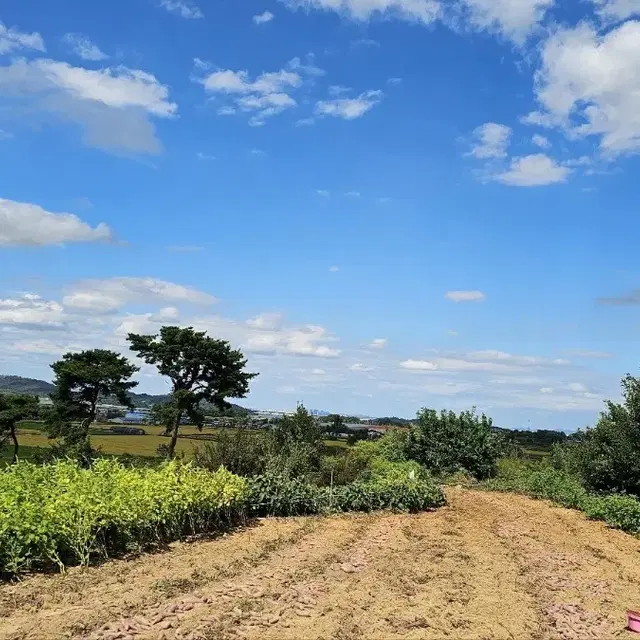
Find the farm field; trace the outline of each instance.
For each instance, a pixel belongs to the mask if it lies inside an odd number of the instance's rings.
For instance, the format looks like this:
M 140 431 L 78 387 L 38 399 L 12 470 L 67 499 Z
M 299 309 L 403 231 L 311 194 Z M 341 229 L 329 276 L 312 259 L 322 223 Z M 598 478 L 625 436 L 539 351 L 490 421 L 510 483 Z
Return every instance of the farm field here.
M 640 604 L 640 540 L 585 519 L 581 514 L 520 496 L 450 488 L 447 492 L 450 505 L 435 512 L 416 515 L 378 513 L 319 518 L 266 519 L 219 539 L 173 544 L 167 552 L 126 560 L 111 561 L 99 567 L 69 570 L 65 575 L 34 576 L 16 584 L 0 586 L 0 636 L 2 640 L 72 638 L 315 639 L 356 640 L 362 638 L 537 640 L 634 637 L 624 631 L 626 610 Z
M 150 457 L 157 455 L 157 449 L 159 445 L 168 443 L 168 438 L 159 434 L 163 432 L 162 426 L 144 425 L 140 426 L 145 430 L 146 435 L 121 435 L 108 433 L 109 425 L 96 425 L 91 428 L 91 442 L 93 447 L 99 450 L 104 454 L 117 455 L 125 454 Z M 42 429 L 42 425 L 35 423 L 28 423 L 17 431 L 21 448 L 21 458 L 28 459 L 39 448 L 50 447 L 52 443 Z M 205 441 L 215 436 L 219 429 L 206 428 L 201 432 L 196 427 L 186 425 L 181 427 L 180 434 L 176 449 L 178 455 L 182 454 L 189 459 L 192 455 L 195 448 L 202 445 Z M 343 448 L 348 445 L 342 441 L 326 441 L 325 446 Z M 9 449 L 3 451 L 8 461 L 11 455 Z

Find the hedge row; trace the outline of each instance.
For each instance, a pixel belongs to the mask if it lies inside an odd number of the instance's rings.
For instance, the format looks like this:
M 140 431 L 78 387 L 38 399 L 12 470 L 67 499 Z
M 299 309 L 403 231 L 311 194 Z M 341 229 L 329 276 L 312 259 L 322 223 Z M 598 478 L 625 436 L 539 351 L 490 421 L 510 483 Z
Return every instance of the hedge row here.
M 590 519 L 602 521 L 611 527 L 633 534 L 640 534 L 640 500 L 629 495 L 613 494 L 600 494 L 588 493 L 575 476 L 558 470 L 546 463 L 524 463 L 520 461 L 503 460 L 500 465 L 500 471 L 497 477 L 484 483 L 484 487 L 495 490 L 518 492 L 537 498 L 548 499 L 562 506 L 583 511 Z
M 320 487 L 300 478 L 272 475 L 262 475 L 249 480 L 248 510 L 250 514 L 261 516 L 283 516 L 355 511 L 371 511 L 385 509 L 414 512 L 435 509 L 446 502 L 439 486 L 415 463 L 390 463 L 379 459 L 361 479 L 347 485 L 334 487 Z
M 71 462 L 63 461 L 41 466 L 28 463 L 21 463 L 0 472 L 0 571 L 14 574 L 30 568 L 51 565 L 87 564 L 93 559 L 128 550 L 136 550 L 191 534 L 215 529 L 243 512 L 247 491 L 247 481 L 222 469 L 213 473 L 187 465 L 169 463 L 157 468 L 129 468 L 112 459 L 100 459 L 89 469 L 83 469 Z
M 220 468 L 216 473 L 174 462 L 157 467 L 131 468 L 113 459 L 100 459 L 89 469 L 83 469 L 68 460 L 40 466 L 22 462 L 0 472 L 0 573 L 15 574 L 34 568 L 83 564 L 126 551 L 137 551 L 192 534 L 214 531 L 224 525 L 244 516 L 281 516 L 384 509 L 415 511 L 432 509 L 444 503 L 442 491 L 416 463 L 391 463 L 378 459 L 358 481 L 338 487 L 319 487 L 306 480 L 267 474 L 247 480 Z

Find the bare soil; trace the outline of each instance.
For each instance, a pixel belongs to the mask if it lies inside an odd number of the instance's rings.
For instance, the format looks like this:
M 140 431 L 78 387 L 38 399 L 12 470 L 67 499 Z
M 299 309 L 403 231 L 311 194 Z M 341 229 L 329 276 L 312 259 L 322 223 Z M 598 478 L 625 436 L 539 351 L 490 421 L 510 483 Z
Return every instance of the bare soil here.
M 248 528 L 213 540 L 175 544 L 168 551 L 127 560 L 116 560 L 95 568 L 70 570 L 64 575 L 32 576 L 19 583 L 0 585 L 0 639 L 79 639 L 288 640 L 435 639 L 496 640 L 600 639 L 637 637 L 625 630 L 627 608 L 640 608 L 640 540 L 586 519 L 580 514 L 519 496 L 449 488 L 449 506 L 435 512 L 416 515 L 372 514 L 319 518 L 265 519 Z

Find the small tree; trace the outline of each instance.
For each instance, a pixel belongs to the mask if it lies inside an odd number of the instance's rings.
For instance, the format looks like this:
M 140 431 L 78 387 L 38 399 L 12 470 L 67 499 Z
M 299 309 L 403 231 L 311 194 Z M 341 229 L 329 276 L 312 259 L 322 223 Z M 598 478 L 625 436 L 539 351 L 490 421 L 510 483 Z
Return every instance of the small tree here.
M 13 449 L 12 464 L 16 463 L 18 459 L 19 445 L 17 434 L 17 423 L 28 418 L 34 418 L 38 416 L 39 408 L 39 401 L 37 396 L 17 394 L 0 394 L 0 447 L 4 446 L 6 441 L 10 439 L 13 444 Z
M 164 432 L 162 435 L 167 436 L 171 434 L 176 419 L 178 408 L 176 403 L 171 399 L 165 402 L 156 404 L 152 406 L 150 415 L 151 421 L 155 424 L 160 425 L 164 427 Z
M 270 438 L 270 446 L 272 453 L 270 467 L 275 472 L 296 477 L 319 469 L 323 447 L 323 430 L 318 421 L 306 409 L 303 405 L 299 404 L 295 413 L 290 416 L 285 416 L 274 424 Z
M 564 465 L 567 470 L 577 471 L 588 488 L 598 491 L 611 491 L 629 493 L 640 496 L 640 379 L 627 375 L 621 381 L 623 400 L 622 404 L 607 401 L 605 410 L 594 427 L 579 433 L 564 445 L 560 445 L 555 453 L 563 453 Z
M 182 328 L 174 326 L 161 327 L 159 335 L 147 335 L 129 334 L 130 349 L 147 363 L 155 365 L 160 374 L 168 377 L 172 384 L 172 400 L 176 408 L 173 422 L 171 440 L 166 453 L 169 458 L 174 457 L 181 419 L 186 414 L 198 427 L 202 427 L 204 416 L 199 407 L 201 402 L 206 401 L 223 410 L 230 407 L 226 397 L 237 398 L 245 397 L 249 390 L 249 381 L 259 374 L 244 372 L 246 360 L 240 350 L 233 350 L 228 342 L 211 338 L 204 332 L 197 332 L 192 328 Z
M 51 395 L 53 406 L 46 421 L 50 438 L 63 438 L 63 448 L 68 454 L 75 455 L 85 462 L 90 453 L 89 434 L 89 426 L 95 421 L 98 401 L 103 398 L 112 397 L 126 407 L 134 408 L 128 392 L 139 383 L 129 380 L 139 369 L 122 356 L 110 350 L 95 349 L 76 353 L 66 353 L 61 360 L 50 365 L 55 373 L 54 384 L 56 388 Z
M 452 411 L 442 411 L 439 415 L 435 410 L 423 409 L 418 414 L 418 424 L 410 429 L 405 444 L 407 457 L 424 465 L 434 473 L 439 474 L 465 470 L 480 479 L 489 477 L 495 473 L 497 461 L 505 449 L 505 445 L 501 437 L 492 431 L 492 420 L 484 415 L 478 416 L 474 410 L 461 412 L 459 415 Z

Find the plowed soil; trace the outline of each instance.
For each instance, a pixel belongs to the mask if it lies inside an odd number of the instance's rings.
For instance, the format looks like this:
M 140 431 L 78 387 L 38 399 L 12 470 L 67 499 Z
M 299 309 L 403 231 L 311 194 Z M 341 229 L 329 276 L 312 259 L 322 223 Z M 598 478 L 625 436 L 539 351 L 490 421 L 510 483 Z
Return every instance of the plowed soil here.
M 640 540 L 585 519 L 581 514 L 518 496 L 453 488 L 448 491 L 449 506 L 435 512 L 416 515 L 374 514 L 318 518 L 268 519 L 214 540 L 175 544 L 168 551 L 127 560 L 116 560 L 95 568 L 69 570 L 65 575 L 33 576 L 19 583 L 0 586 L 0 638 L 5 639 L 221 639 L 414 639 L 525 640 L 638 637 L 625 630 L 627 608 L 640 608 Z

